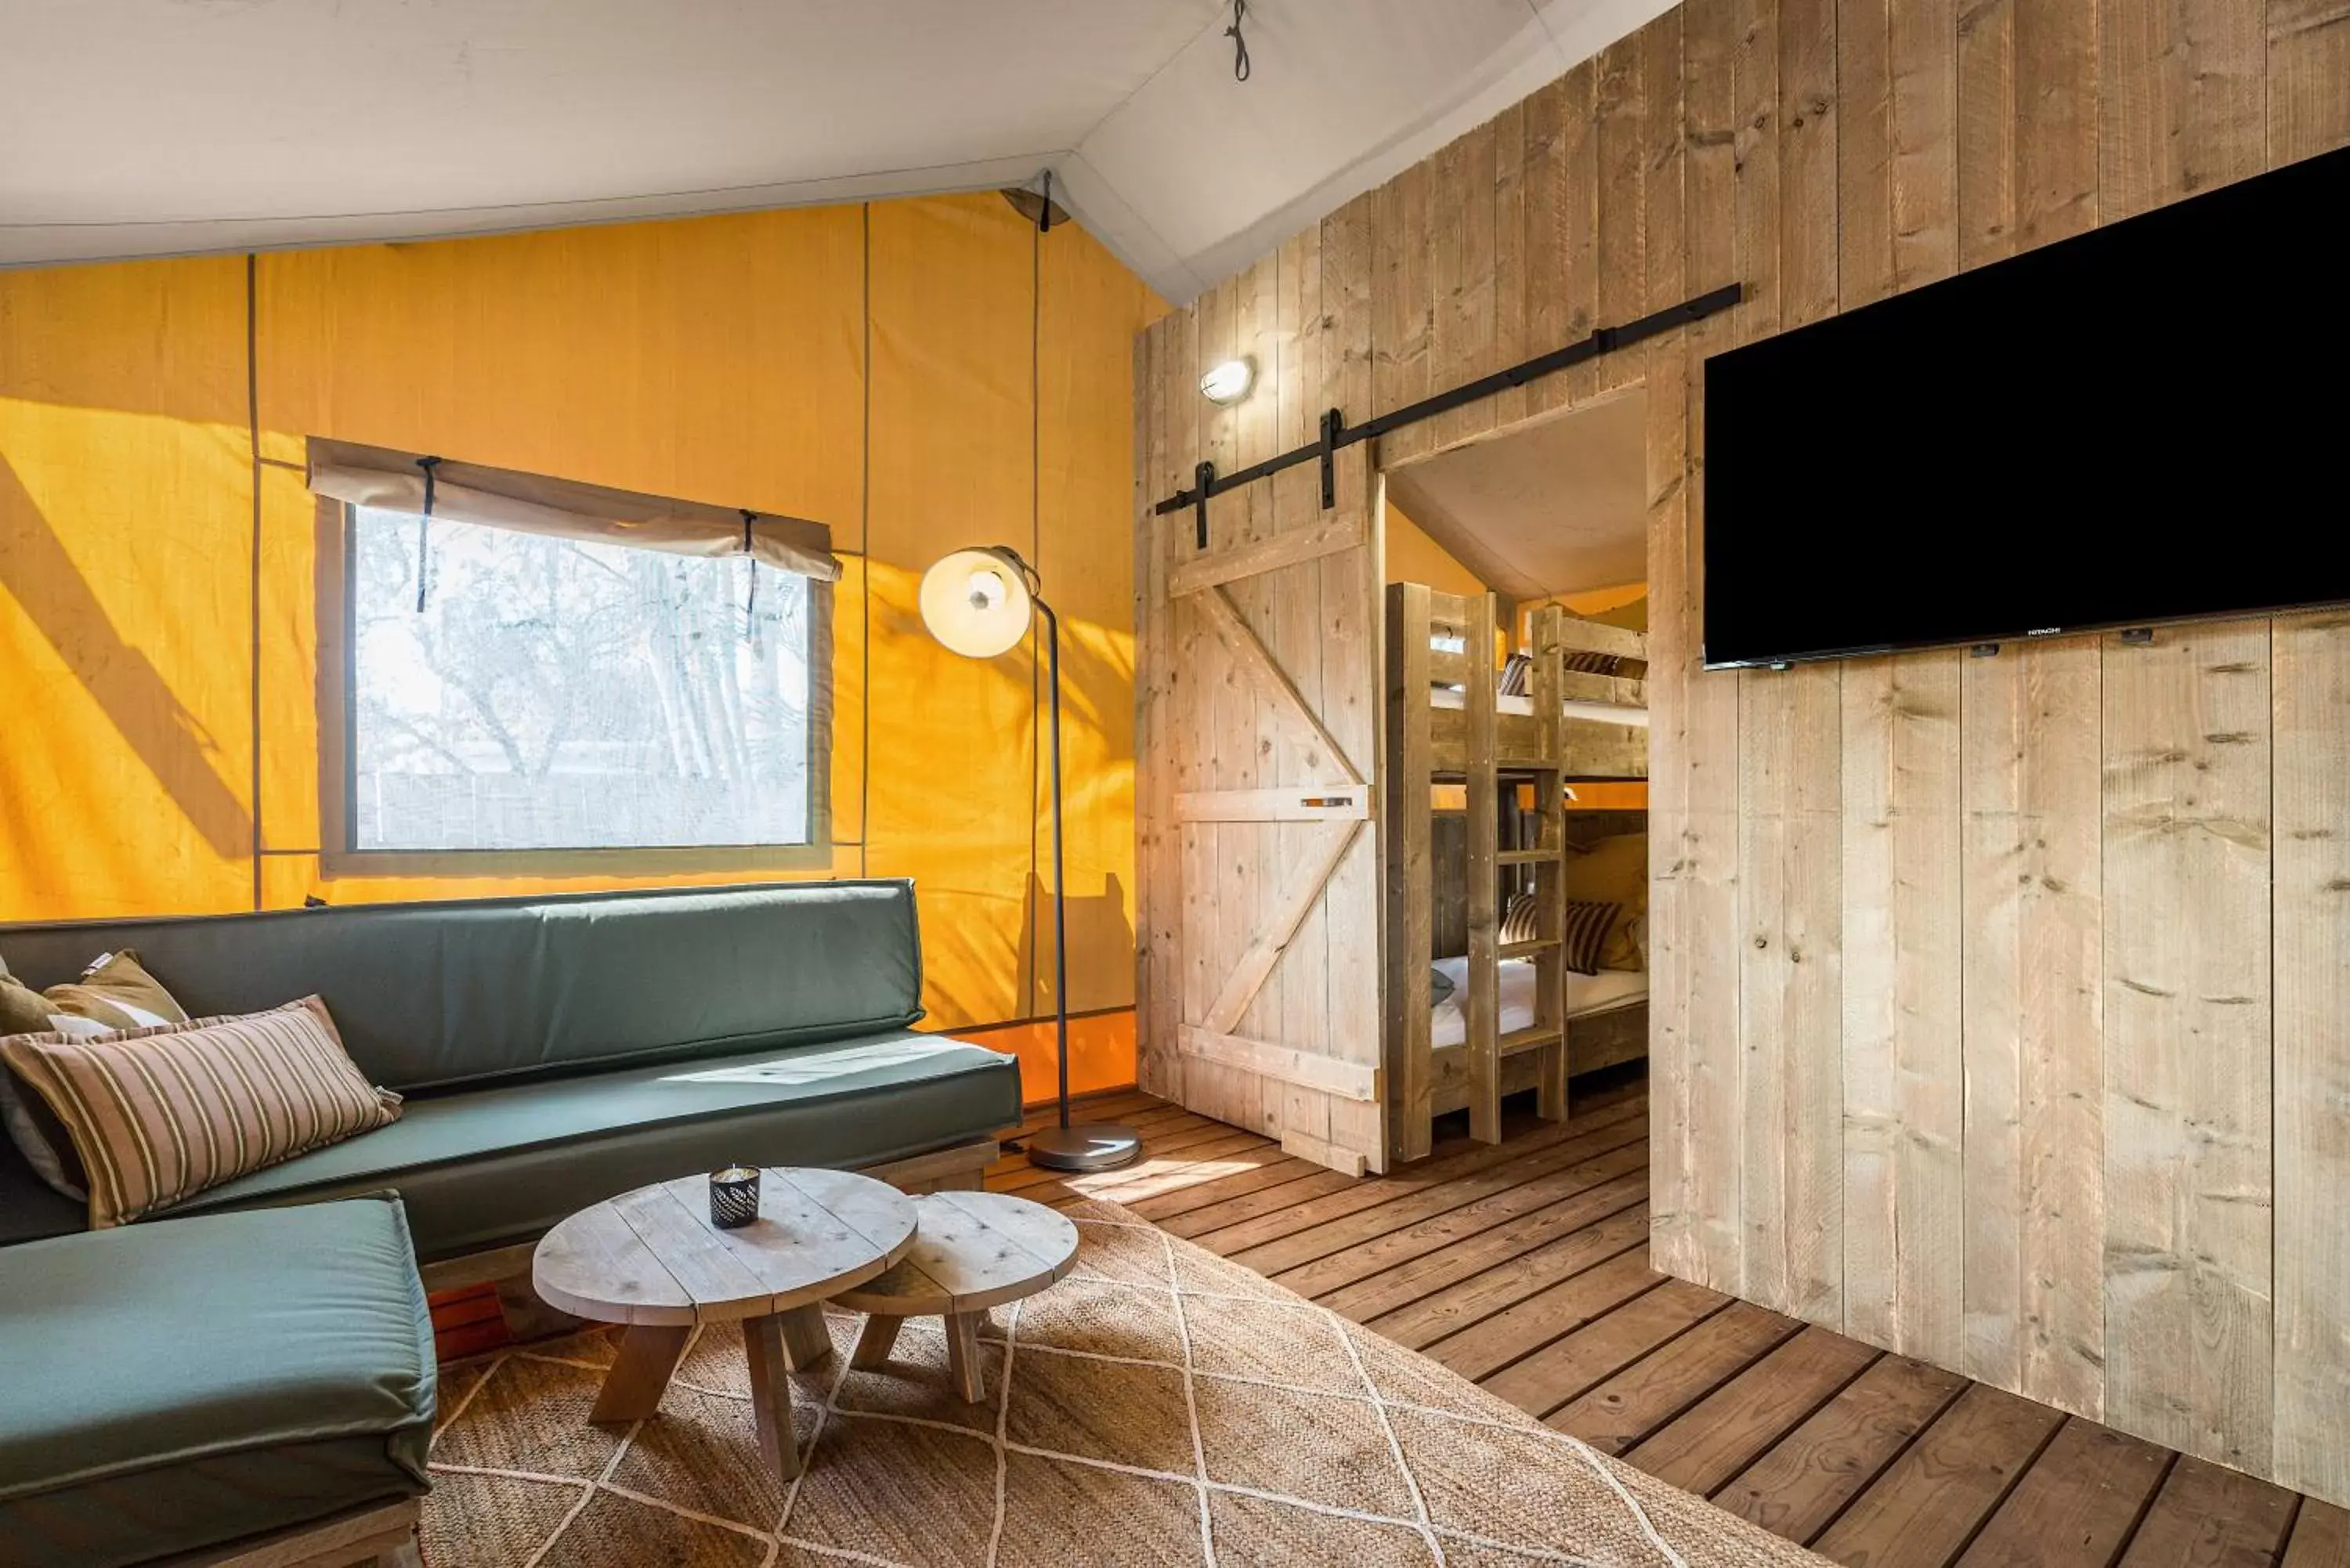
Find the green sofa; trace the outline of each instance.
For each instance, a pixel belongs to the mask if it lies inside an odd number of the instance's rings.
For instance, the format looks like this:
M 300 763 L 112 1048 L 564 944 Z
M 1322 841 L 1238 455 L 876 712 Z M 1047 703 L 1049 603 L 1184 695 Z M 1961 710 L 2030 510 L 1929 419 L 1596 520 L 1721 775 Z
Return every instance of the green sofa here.
M 844 881 L 307 909 L 189 919 L 0 926 L 0 956 L 29 985 L 68 980 L 101 952 L 131 948 L 193 1015 L 250 1012 L 314 992 L 323 997 L 360 1070 L 409 1099 L 398 1124 L 211 1189 L 172 1211 L 176 1217 L 399 1191 L 423 1263 L 526 1244 L 577 1208 L 634 1187 L 736 1160 L 846 1168 L 888 1167 L 920 1158 L 970 1178 L 992 1155 L 995 1133 L 1018 1122 L 1023 1098 L 1014 1058 L 911 1028 L 922 1017 L 920 948 L 910 882 Z M 41 1185 L 12 1146 L 0 1139 L 0 1248 L 81 1230 L 82 1209 Z
M 383 1198 L 144 1224 L 0 1249 L 0 1539 L 5 1568 L 115 1568 L 296 1532 L 410 1500 L 425 1491 L 436 1380 L 432 1328 L 399 1201 Z

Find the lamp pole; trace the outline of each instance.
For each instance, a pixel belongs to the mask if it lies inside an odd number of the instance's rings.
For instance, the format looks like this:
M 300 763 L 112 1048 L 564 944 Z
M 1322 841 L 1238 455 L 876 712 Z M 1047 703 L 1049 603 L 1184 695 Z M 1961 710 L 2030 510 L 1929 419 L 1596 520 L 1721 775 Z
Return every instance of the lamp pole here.
M 1031 1165 L 1070 1171 L 1103 1170 L 1128 1164 L 1141 1155 L 1141 1137 L 1129 1127 L 1111 1124 L 1071 1125 L 1061 718 L 1061 679 L 1057 613 L 1034 588 L 1037 576 L 1028 567 L 1032 601 L 1045 620 L 1048 668 L 1053 866 L 1053 885 L 1058 1127 L 1030 1137 L 1026 1149 Z
M 1057 614 L 1039 594 L 1033 600 L 1045 621 L 1048 665 L 1054 903 L 1055 1011 L 1059 1125 L 1065 1132 L 1070 1127 L 1070 1098 L 1063 807 L 1060 659 Z

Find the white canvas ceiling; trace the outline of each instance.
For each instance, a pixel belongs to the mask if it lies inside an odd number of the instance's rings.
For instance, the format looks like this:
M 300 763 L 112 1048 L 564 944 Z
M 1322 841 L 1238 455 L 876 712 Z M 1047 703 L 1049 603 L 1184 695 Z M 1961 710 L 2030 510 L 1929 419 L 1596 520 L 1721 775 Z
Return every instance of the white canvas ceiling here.
M 1663 10 L 1667 0 L 1252 0 L 1246 25 L 1253 79 L 1233 81 L 1228 0 L 0 0 L 0 265 L 461 234 L 1008 185 L 1052 169 L 1068 207 L 1166 296 L 1178 302 Z
M 1646 397 L 1634 389 L 1393 469 L 1386 474 L 1388 498 L 1397 509 L 1488 586 L 1518 601 L 1539 601 L 1557 595 L 1638 583 L 1647 576 Z

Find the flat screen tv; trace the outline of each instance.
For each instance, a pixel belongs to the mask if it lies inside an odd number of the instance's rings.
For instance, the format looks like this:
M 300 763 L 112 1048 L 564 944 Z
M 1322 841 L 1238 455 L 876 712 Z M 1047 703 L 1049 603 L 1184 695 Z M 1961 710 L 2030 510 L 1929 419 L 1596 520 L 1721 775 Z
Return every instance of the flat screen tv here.
M 1709 668 L 1762 665 L 1940 645 L 1989 643 L 2350 601 L 2350 148 L 2252 178 L 1715 356 L 1705 361 L 1703 659 Z

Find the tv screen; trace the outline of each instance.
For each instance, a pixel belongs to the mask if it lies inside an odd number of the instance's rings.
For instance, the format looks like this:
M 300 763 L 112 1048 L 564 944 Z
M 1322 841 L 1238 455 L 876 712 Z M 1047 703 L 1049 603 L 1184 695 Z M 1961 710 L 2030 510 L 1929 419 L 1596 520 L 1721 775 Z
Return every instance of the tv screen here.
M 2350 150 L 2344 149 L 1713 357 L 1705 361 L 1703 659 L 1710 667 L 1756 665 L 1939 645 L 1990 642 L 2350 601 Z

